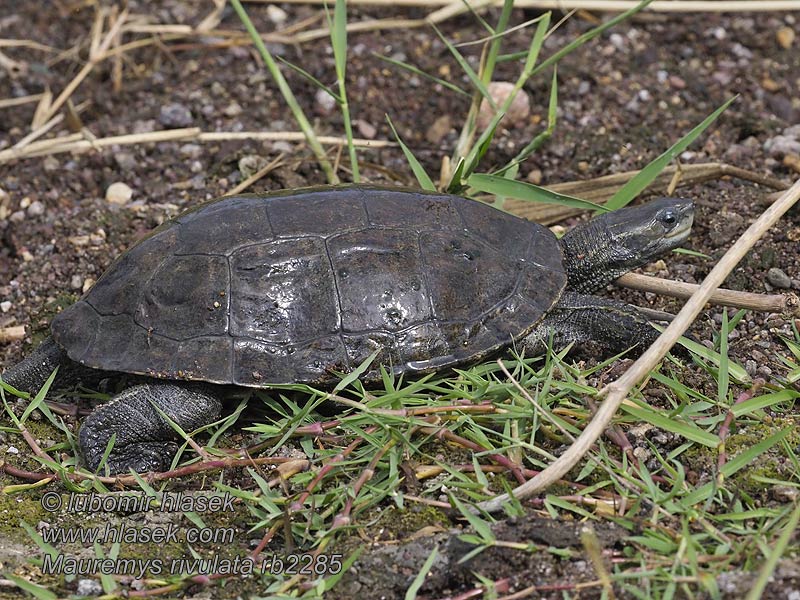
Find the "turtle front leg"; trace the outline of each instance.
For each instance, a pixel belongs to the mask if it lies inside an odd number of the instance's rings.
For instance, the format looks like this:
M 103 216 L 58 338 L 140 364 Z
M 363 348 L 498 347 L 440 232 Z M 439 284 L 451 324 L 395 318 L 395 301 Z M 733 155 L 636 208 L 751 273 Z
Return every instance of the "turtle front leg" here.
M 80 429 L 79 440 L 81 451 L 90 470 L 97 470 L 112 434 L 116 434 L 114 446 L 108 457 L 106 464 L 112 474 L 134 471 L 167 470 L 179 446 L 180 436 L 155 408 L 156 406 L 186 433 L 217 420 L 221 411 L 221 402 L 208 388 L 196 385 L 154 382 L 135 386 L 127 389 L 116 396 L 108 403 L 100 406 L 87 418 Z
M 540 355 L 546 351 L 549 338 L 552 332 L 554 349 L 559 350 L 574 342 L 578 345 L 591 341 L 598 343 L 614 354 L 633 348 L 630 356 L 637 356 L 643 353 L 657 338 L 660 334 L 647 319 L 632 306 L 617 300 L 567 291 L 539 325 L 524 340 L 523 345 L 528 355 Z

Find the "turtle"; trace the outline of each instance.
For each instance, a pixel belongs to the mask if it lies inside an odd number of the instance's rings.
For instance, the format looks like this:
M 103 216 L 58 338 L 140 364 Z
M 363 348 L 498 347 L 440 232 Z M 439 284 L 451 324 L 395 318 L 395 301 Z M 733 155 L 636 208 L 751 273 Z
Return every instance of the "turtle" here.
M 36 392 L 58 365 L 57 386 L 111 372 L 141 376 L 138 382 L 95 409 L 79 427 L 79 448 L 88 467 L 97 472 L 113 433 L 116 441 L 104 464 L 110 474 L 167 469 L 178 448 L 176 431 L 164 415 L 188 432 L 219 419 L 228 390 L 294 383 L 326 386 L 363 364 L 362 382 L 380 381 L 381 369 L 411 376 L 476 362 L 513 344 L 531 353 L 591 340 L 614 353 L 633 347 L 644 350 L 659 334 L 650 321 L 629 304 L 592 294 L 623 274 L 682 244 L 689 234 L 693 220 L 692 200 L 668 197 L 602 214 L 557 238 L 548 228 L 502 211 L 482 201 L 442 193 L 367 185 L 317 187 L 224 197 L 204 203 L 163 224 L 116 259 L 87 293 L 52 319 L 50 334 L 33 353 L 3 373 L 2 380 L 21 391 Z

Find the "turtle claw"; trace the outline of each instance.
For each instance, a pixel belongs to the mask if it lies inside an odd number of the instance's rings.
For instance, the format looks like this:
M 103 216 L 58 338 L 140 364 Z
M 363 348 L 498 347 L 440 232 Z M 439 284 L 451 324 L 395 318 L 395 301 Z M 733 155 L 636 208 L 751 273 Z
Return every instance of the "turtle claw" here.
M 125 445 L 119 449 L 113 448 L 105 462 L 102 462 L 102 457 L 92 456 L 93 462 L 86 465 L 95 473 L 105 465 L 112 474 L 135 472 L 140 473 L 152 471 L 160 472 L 169 470 L 173 459 L 178 450 L 178 444 L 174 442 L 144 442 Z

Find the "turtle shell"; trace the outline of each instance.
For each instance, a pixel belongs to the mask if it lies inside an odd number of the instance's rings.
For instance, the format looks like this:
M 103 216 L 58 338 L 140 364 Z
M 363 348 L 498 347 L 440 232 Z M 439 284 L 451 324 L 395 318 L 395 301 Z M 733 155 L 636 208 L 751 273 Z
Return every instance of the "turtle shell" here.
M 323 383 L 377 355 L 363 379 L 379 378 L 379 364 L 395 372 L 425 372 L 478 359 L 526 335 L 556 302 L 567 283 L 560 246 L 549 230 L 476 201 L 448 195 L 391 188 L 344 186 L 217 198 L 164 224 L 119 257 L 79 301 L 65 310 L 53 320 L 52 334 L 72 360 L 98 369 L 253 387 L 290 382 Z

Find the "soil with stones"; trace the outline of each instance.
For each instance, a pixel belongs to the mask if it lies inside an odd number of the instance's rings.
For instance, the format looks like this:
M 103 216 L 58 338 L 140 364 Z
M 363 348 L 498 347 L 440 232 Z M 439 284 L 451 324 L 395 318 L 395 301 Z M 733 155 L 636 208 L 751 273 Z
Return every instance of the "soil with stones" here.
M 551 140 L 521 167 L 520 178 L 545 185 L 641 168 L 730 97 L 740 95 L 730 108 L 680 159 L 684 164 L 719 160 L 791 183 L 800 167 L 800 41 L 800 12 L 720 15 L 642 15 L 606 33 L 560 61 L 558 126 Z M 53 314 L 90 286 L 119 253 L 164 220 L 203 201 L 225 194 L 255 170 L 281 155 L 281 164 L 247 190 L 253 192 L 326 183 L 306 146 L 294 142 L 245 140 L 196 143 L 192 141 L 106 147 L 78 154 L 54 154 L 0 163 L 0 331 L 26 326 L 24 338 L 0 344 L 0 364 L 12 365 L 42 336 Z M 204 131 L 280 132 L 297 130 L 290 113 L 250 46 L 228 45 L 223 38 L 193 37 L 132 48 L 120 60 L 122 88 L 114 90 L 114 60 L 99 63 L 71 96 L 75 111 L 46 135 L 85 131 L 96 137 L 196 126 Z M 409 63 L 468 90 L 466 76 L 430 27 L 355 33 L 349 37 L 348 91 L 357 137 L 392 140 L 386 114 L 429 172 L 438 174 L 442 157 L 452 152 L 469 100 L 423 77 L 388 65 L 376 53 Z M 333 593 L 339 597 L 402 597 L 435 543 L 441 552 L 422 591 L 430 598 L 461 594 L 475 587 L 474 573 L 505 584 L 510 591 L 541 585 L 537 597 L 556 597 L 597 575 L 582 550 L 575 524 L 558 522 L 558 540 L 547 536 L 553 525 L 533 521 L 500 523 L 497 539 L 528 541 L 552 548 L 572 548 L 571 558 L 542 551 L 533 563 L 510 550 L 495 548 L 462 565 L 456 561 L 470 550 L 448 523 L 439 533 L 398 545 L 375 532 L 361 558 Z M 56 97 L 86 63 L 93 12 L 88 3 L 0 0 L 0 37 L 38 43 L 3 48 L 0 57 L 0 101 L 51 90 Z M 697 201 L 696 225 L 688 247 L 699 255 L 673 255 L 648 271 L 690 282 L 701 282 L 718 257 L 763 209 L 769 189 L 728 177 L 679 190 Z M 727 287 L 756 292 L 800 290 L 800 211 L 794 210 L 754 248 L 725 283 Z M 730 336 L 730 354 L 754 376 L 770 380 L 785 374 L 781 336 L 791 336 L 791 322 L 782 316 L 748 312 Z M 545 127 L 550 73 L 528 82 L 532 113 L 500 131 L 485 159 L 486 168 L 504 163 Z M 283 68 L 289 83 L 320 134 L 342 136 L 342 118 L 325 96 L 296 72 Z M 272 43 L 269 48 L 328 85 L 336 81 L 328 39 L 302 43 Z M 391 147 L 359 151 L 362 174 L 369 181 L 415 185 L 401 150 Z M 211 9 L 211 3 L 128 1 L 130 11 L 163 23 L 196 25 Z M 264 34 L 321 14 L 317 6 L 248 4 L 256 27 Z M 29 133 L 36 103 L 0 108 L 0 151 L 11 148 Z M 590 28 L 600 15 L 578 14 L 547 39 L 544 52 L 547 56 Z M 24 557 L 36 550 L 24 534 L 0 543 L 2 569 L 24 574 Z M 478 39 L 487 33 L 468 15 L 443 22 L 443 33 L 456 42 Z M 800 587 L 797 563 L 786 562 L 778 569 L 770 597 L 782 597 Z M 692 329 L 699 340 L 711 340 L 720 327 L 721 309 L 708 308 Z M 720 584 L 724 597 L 740 598 L 752 581 L 752 574 L 732 572 Z M 675 312 L 680 304 L 650 295 L 609 290 L 635 303 Z M 597 532 L 606 549 L 624 550 L 624 533 L 609 526 Z M 66 583 L 62 593 L 92 592 L 93 580 L 79 577 Z M 350 21 L 395 15 L 389 10 L 351 9 Z M 531 33 L 529 28 L 509 35 L 508 47 L 526 49 Z M 2 520 L 17 523 L 22 504 L 4 502 Z M 496 79 L 515 80 L 519 64 L 504 62 Z M 16 459 L 6 433 L 0 432 L 0 450 L 9 463 Z M 226 8 L 220 29 L 242 29 L 235 15 Z M 687 370 L 686 385 L 711 385 L 697 374 Z M 514 24 L 537 16 L 537 12 L 516 10 Z M 477 67 L 479 46 L 462 48 Z M 33 525 L 48 526 L 47 517 L 32 512 Z M 350 178 L 346 161 L 339 161 L 342 180 Z M 600 588 L 587 587 L 581 597 L 600 595 Z M 405 17 L 424 17 L 423 10 L 408 9 Z

